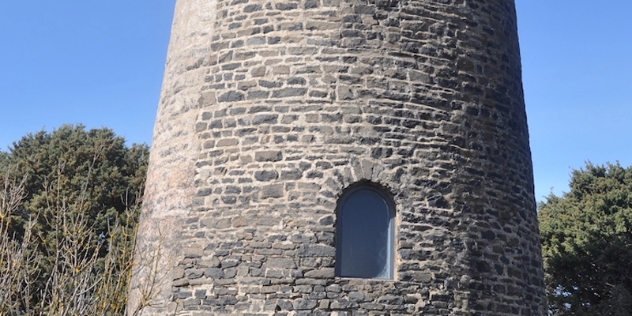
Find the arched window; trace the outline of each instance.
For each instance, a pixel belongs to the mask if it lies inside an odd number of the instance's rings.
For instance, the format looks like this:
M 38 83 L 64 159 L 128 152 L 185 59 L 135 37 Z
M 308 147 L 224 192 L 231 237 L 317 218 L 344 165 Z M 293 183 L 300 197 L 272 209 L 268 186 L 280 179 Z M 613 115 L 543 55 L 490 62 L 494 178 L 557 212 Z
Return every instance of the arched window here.
M 342 277 L 392 279 L 393 275 L 394 221 L 395 210 L 392 200 L 379 188 L 369 185 L 358 185 L 346 191 L 340 198 L 337 209 L 336 238 L 336 275 Z

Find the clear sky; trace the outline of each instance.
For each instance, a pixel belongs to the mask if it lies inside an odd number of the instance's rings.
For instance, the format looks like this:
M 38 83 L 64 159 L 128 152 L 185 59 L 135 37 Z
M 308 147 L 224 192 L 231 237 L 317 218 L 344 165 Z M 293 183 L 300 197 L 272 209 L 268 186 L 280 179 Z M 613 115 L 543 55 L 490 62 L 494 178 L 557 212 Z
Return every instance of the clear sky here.
M 158 102 L 173 10 L 175 0 L 119 0 L 97 1 L 75 0 L 17 0 L 0 2 L 0 150 L 5 150 L 23 135 L 44 129 L 49 131 L 65 123 L 83 124 L 90 128 L 109 127 L 132 143 L 150 143 L 154 118 Z M 612 0 L 601 2 L 590 0 L 516 0 L 523 62 L 523 77 L 535 173 L 536 197 L 540 201 L 550 192 L 557 194 L 566 191 L 571 170 L 582 167 L 589 160 L 597 164 L 620 161 L 625 167 L 632 164 L 632 108 L 632 3 L 628 0 Z

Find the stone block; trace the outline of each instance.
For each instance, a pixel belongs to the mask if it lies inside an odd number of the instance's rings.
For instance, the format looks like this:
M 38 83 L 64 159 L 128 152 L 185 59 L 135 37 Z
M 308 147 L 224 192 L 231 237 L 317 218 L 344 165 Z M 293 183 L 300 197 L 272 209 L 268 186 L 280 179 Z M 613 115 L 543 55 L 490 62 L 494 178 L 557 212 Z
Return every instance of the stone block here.
M 327 279 L 332 278 L 335 276 L 335 272 L 333 268 L 320 268 L 322 269 L 308 271 L 304 273 L 304 276 L 308 278 Z
M 335 248 L 327 245 L 313 244 L 304 244 L 299 246 L 298 253 L 299 257 L 331 257 L 335 256 Z
M 209 278 L 223 278 L 224 274 L 222 269 L 218 268 L 209 268 L 204 271 L 204 275 Z
M 307 88 L 282 88 L 284 89 L 274 90 L 272 93 L 272 98 L 282 98 L 291 97 L 302 96 L 306 94 L 307 92 Z
M 282 152 L 280 151 L 259 151 L 255 152 L 255 161 L 264 162 L 273 162 L 282 160 Z
M 229 91 L 225 93 L 220 95 L 218 99 L 218 102 L 222 103 L 223 102 L 235 102 L 244 100 L 244 95 L 242 92 L 236 91 Z
M 307 300 L 299 299 L 293 302 L 293 308 L 296 310 L 305 310 L 312 309 L 318 305 L 317 301 L 315 300 Z
M 273 185 L 268 185 L 261 188 L 260 194 L 261 198 L 265 199 L 266 198 L 279 198 L 283 196 L 284 194 L 283 184 L 275 184 Z

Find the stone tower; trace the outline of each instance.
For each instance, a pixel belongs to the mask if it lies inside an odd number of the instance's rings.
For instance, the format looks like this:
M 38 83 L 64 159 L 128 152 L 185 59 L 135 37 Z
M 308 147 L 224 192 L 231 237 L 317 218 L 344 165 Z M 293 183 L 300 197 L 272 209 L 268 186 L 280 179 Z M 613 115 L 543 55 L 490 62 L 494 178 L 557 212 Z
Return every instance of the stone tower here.
M 545 315 L 543 276 L 533 188 L 532 167 L 523 97 L 514 0 L 177 0 L 160 104 L 156 121 L 143 212 L 139 232 L 138 263 L 131 290 L 130 309 L 143 306 L 144 315 L 416 315 Z

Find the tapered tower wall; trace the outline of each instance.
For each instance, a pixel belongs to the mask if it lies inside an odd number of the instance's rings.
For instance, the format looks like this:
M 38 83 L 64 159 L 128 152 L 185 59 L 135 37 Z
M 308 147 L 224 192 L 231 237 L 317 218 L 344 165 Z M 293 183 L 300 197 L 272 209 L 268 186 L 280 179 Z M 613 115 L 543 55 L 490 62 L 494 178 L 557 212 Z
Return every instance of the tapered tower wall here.
M 159 275 L 147 314 L 220 315 L 545 315 L 543 277 L 533 190 L 532 168 L 523 96 L 514 2 L 510 0 L 469 1 L 335 0 L 266 1 L 262 0 L 178 0 L 176 9 L 160 105 L 158 112 L 139 237 L 139 258 L 153 249 L 161 249 L 157 269 L 137 273 L 132 285 L 130 308 L 142 304 L 149 274 Z M 336 277 L 336 208 L 340 195 L 358 183 L 370 183 L 391 196 L 395 210 L 393 280 Z

